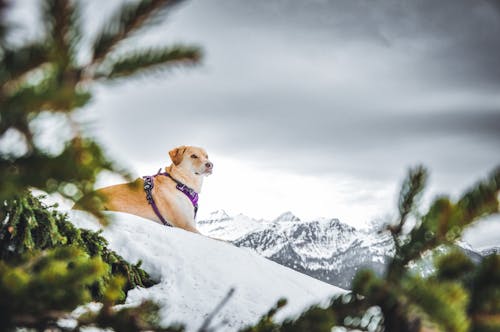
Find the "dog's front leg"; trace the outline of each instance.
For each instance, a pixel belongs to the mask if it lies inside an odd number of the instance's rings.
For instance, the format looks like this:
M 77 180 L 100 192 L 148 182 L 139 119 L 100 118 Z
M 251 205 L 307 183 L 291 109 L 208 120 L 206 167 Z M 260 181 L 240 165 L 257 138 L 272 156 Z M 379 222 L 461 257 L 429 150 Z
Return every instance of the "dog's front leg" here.
M 185 227 L 181 227 L 184 229 L 191 232 L 203 235 L 203 234 L 199 232 L 197 228 L 189 224 L 188 223 Z
M 173 225 L 179 228 L 181 228 L 187 231 L 199 234 L 201 234 L 195 226 L 195 221 L 193 217 L 189 217 L 184 213 L 183 212 L 185 211 L 180 211 L 175 208 L 171 210 L 172 214 L 172 217 Z

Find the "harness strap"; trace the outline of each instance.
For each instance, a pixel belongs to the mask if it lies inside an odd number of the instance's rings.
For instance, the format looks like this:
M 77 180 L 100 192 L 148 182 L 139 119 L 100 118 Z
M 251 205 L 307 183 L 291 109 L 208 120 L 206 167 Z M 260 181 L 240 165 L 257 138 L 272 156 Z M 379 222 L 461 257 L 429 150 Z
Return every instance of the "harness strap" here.
M 195 219 L 197 214 L 198 208 L 198 200 L 199 198 L 198 193 L 191 188 L 174 178 L 167 172 L 161 173 L 161 168 L 156 175 L 150 176 L 143 176 L 144 182 L 144 189 L 146 194 L 146 198 L 148 202 L 152 207 L 153 210 L 162 223 L 166 226 L 174 227 L 164 219 L 159 211 L 152 194 L 152 190 L 154 187 L 154 177 L 159 175 L 163 175 L 168 177 L 173 180 L 176 184 L 176 189 L 180 191 L 188 197 L 192 204 L 194 208 L 194 217 Z
M 199 196 L 197 192 L 193 189 L 184 184 L 171 176 L 168 172 L 162 172 L 164 173 L 159 173 L 156 175 L 163 175 L 168 177 L 173 180 L 176 184 L 176 188 L 188 197 L 192 204 L 194 209 L 194 217 L 195 219 L 197 214 L 198 208 L 198 204 Z
M 144 181 L 144 189 L 146 193 L 146 198 L 148 202 L 152 207 L 153 210 L 162 223 L 166 226 L 173 227 L 169 222 L 165 220 L 159 211 L 157 206 L 152 195 L 152 190 L 154 187 L 154 176 L 145 176 L 143 177 Z

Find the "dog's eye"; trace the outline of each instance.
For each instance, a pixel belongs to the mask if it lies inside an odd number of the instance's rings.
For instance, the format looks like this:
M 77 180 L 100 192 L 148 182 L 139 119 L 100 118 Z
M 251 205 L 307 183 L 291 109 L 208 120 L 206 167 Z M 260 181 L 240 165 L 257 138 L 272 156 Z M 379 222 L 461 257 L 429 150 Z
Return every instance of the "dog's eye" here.
M 194 154 L 193 155 L 192 153 L 191 158 L 196 159 L 198 158 L 198 156 Z

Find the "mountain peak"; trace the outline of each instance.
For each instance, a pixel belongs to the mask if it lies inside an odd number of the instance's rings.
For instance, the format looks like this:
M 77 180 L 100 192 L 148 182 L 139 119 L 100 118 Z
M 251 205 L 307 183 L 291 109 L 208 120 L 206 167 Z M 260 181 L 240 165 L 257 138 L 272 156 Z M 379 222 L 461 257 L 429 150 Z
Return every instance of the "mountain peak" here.
M 297 222 L 301 221 L 300 219 L 291 212 L 289 211 L 283 213 L 274 220 L 274 222 Z
M 228 219 L 229 217 L 225 210 L 221 209 L 219 210 L 218 210 L 211 212 L 209 216 L 211 220 L 212 219 Z
M 210 223 L 226 221 L 230 219 L 230 216 L 222 209 L 211 212 L 205 219 L 198 221 L 201 223 Z

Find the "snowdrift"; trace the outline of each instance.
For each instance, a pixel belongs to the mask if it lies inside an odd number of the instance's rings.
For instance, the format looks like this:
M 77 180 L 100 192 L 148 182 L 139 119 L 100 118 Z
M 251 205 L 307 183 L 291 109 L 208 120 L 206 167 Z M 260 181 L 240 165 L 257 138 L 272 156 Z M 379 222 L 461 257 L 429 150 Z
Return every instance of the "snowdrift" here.
M 213 324 L 228 321 L 222 330 L 234 331 L 249 324 L 255 323 L 265 313 L 282 297 L 287 298 L 289 304 L 277 315 L 278 320 L 295 316 L 309 306 L 318 303 L 326 304 L 331 297 L 345 291 L 338 288 L 307 276 L 263 258 L 249 249 L 237 248 L 230 244 L 174 228 L 169 228 L 139 217 L 123 213 L 112 213 L 112 223 L 103 229 L 103 236 L 110 242 L 110 247 L 132 263 L 142 260 L 142 267 L 160 283 L 148 289 L 138 288 L 129 291 L 126 304 L 131 305 L 137 304 L 146 299 L 154 300 L 162 306 L 161 317 L 163 325 L 180 322 L 186 325 L 188 331 L 196 331 L 206 317 L 225 296 L 232 287 L 236 292 L 215 318 Z M 79 227 L 96 230 L 101 227 L 87 214 L 80 211 L 69 211 L 71 221 Z

